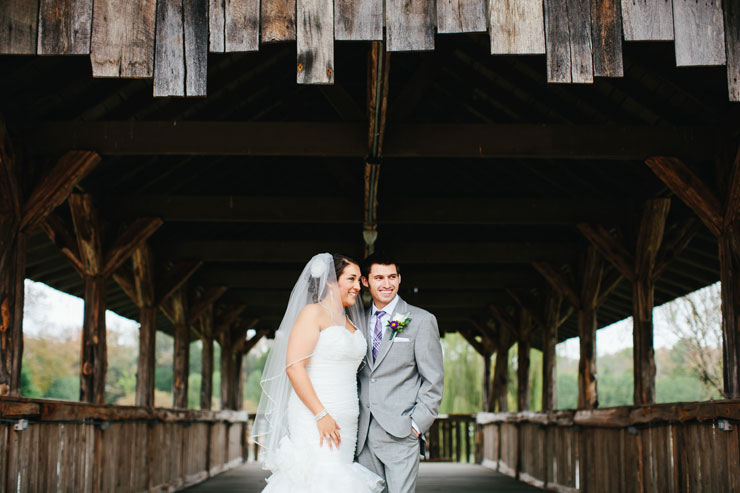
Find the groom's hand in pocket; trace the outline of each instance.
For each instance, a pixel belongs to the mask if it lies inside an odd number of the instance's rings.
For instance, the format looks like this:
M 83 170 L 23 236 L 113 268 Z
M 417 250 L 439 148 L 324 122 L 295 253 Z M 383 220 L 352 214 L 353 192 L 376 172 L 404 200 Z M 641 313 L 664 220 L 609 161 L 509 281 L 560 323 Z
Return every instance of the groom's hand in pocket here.
M 320 446 L 322 446 L 325 439 L 331 450 L 334 446 L 339 447 L 341 442 L 340 427 L 334 420 L 331 415 L 327 414 L 317 422 L 320 438 Z

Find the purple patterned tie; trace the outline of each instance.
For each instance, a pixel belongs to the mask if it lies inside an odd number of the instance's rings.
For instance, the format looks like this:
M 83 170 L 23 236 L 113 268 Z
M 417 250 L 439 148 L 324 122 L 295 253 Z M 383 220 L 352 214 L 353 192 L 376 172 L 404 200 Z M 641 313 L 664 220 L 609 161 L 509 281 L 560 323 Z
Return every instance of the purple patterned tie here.
M 372 348 L 373 362 L 375 362 L 379 348 L 381 344 L 382 340 L 383 332 L 381 318 L 387 313 L 379 309 L 376 313 L 376 320 L 374 332 L 373 344 Z

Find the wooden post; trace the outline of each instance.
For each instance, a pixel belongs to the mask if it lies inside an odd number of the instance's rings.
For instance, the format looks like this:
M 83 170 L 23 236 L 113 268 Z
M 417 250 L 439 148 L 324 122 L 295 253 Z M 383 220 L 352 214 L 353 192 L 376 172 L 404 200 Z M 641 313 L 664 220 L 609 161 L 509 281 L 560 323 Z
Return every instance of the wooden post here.
M 486 354 L 482 355 L 484 365 L 482 385 L 482 402 L 483 412 L 488 412 L 492 410 L 490 406 L 491 392 L 492 394 L 491 383 L 491 354 L 484 355 Z
M 529 383 L 530 355 L 531 344 L 530 337 L 533 329 L 532 318 L 525 310 L 520 310 L 520 328 L 518 342 L 518 367 L 517 371 L 518 383 L 517 391 L 518 403 L 518 411 L 529 410 L 530 406 Z
M 234 409 L 233 398 L 234 380 L 236 376 L 234 366 L 234 359 L 233 342 L 230 327 L 229 327 L 219 333 L 219 340 L 221 348 L 221 384 L 220 389 L 221 409 Z
M 598 407 L 595 352 L 595 333 L 597 326 L 596 306 L 603 270 L 603 263 L 593 247 L 588 246 L 583 257 L 581 268 L 581 278 L 580 308 L 578 312 L 578 325 L 580 344 L 579 379 L 578 409 L 592 409 Z
M 557 389 L 556 356 L 555 349 L 557 341 L 558 320 L 562 298 L 554 289 L 550 289 L 546 296 L 544 313 L 545 325 L 543 328 L 543 370 L 542 393 L 542 412 L 552 411 L 557 408 Z
M 244 370 L 244 354 L 240 352 L 235 352 L 234 357 L 234 373 L 235 371 L 234 386 L 235 384 L 233 399 L 233 405 L 235 410 L 242 410 L 243 404 L 244 387 L 246 382 L 246 373 Z
M 174 330 L 174 350 L 173 373 L 173 408 L 186 409 L 188 405 L 189 348 L 190 340 L 190 328 L 188 323 L 187 310 L 187 295 L 185 286 L 180 286 L 171 297 L 172 303 Z
M 136 406 L 154 407 L 155 368 L 156 322 L 158 308 L 155 304 L 155 293 L 152 254 L 147 245 L 142 245 L 134 251 L 131 257 L 133 266 L 134 278 L 134 289 L 136 293 L 136 302 L 140 309 L 139 355 L 137 369 Z
M 508 412 L 508 356 L 509 348 L 511 344 L 508 332 L 504 327 L 499 326 L 493 384 L 492 401 L 489 405 L 490 410 L 498 409 L 498 412 Z
M 213 373 L 213 361 L 214 357 L 213 348 L 213 308 L 211 305 L 200 318 L 201 325 L 202 356 L 200 405 L 202 410 L 210 410 L 212 405 Z
M 7 249 L 3 254 L 7 256 L 4 269 L 0 270 L 0 396 L 20 396 L 21 386 L 21 370 L 23 346 L 23 332 L 22 328 L 23 318 L 26 240 L 26 235 L 15 230 L 14 238 L 4 243 Z

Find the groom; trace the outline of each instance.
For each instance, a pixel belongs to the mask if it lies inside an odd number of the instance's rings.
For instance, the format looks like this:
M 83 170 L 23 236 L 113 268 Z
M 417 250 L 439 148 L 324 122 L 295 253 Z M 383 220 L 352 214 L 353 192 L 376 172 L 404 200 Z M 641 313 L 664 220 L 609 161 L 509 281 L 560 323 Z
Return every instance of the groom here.
M 363 264 L 362 283 L 371 292 L 373 303 L 368 312 L 368 326 L 365 333 L 368 344 L 366 360 L 359 373 L 360 410 L 357 446 L 358 462 L 385 479 L 387 491 L 391 493 L 403 493 L 414 492 L 423 442 L 423 434 L 430 428 L 438 413 L 443 392 L 443 359 L 436 317 L 425 310 L 409 305 L 397 295 L 401 279 L 399 265 L 394 259 L 372 254 Z

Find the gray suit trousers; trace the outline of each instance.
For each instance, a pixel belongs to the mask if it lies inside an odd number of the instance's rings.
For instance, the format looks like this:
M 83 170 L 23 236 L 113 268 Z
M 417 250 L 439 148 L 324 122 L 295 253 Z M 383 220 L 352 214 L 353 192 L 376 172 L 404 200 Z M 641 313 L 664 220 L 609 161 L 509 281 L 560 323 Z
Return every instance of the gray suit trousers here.
M 412 433 L 406 438 L 398 438 L 388 433 L 371 417 L 369 428 L 368 438 L 358 456 L 358 462 L 378 475 L 386 478 L 386 487 L 383 493 L 414 493 L 420 458 L 420 440 Z

